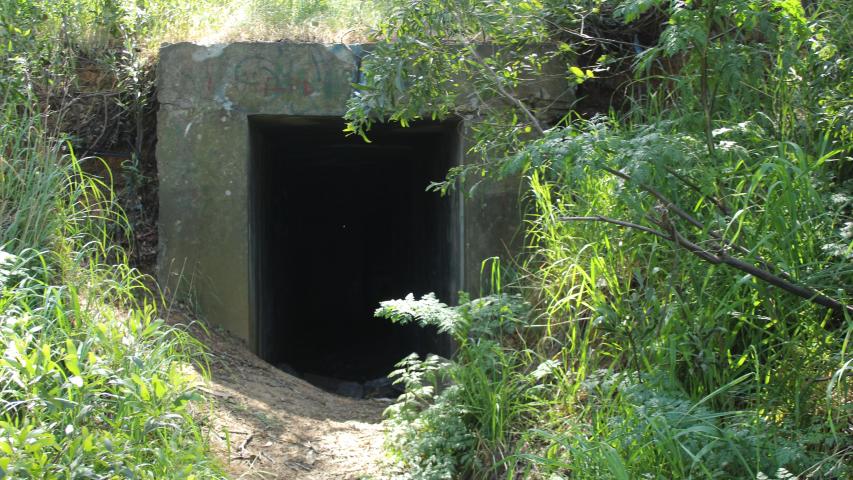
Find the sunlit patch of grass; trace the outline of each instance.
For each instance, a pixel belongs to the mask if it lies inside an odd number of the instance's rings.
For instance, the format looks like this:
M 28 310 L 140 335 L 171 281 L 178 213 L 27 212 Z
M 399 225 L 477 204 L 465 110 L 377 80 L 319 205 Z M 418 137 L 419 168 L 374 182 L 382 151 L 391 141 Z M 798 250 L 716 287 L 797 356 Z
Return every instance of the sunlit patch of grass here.
M 46 258 L 28 249 L 19 256 L 5 255 L 0 308 L 0 336 L 5 350 L 0 362 L 0 469 L 11 478 L 51 478 L 65 476 L 107 475 L 128 478 L 220 478 L 218 466 L 207 458 L 207 437 L 188 410 L 190 403 L 200 400 L 194 377 L 187 374 L 184 367 L 201 349 L 186 333 L 165 326 L 148 300 L 137 300 L 141 279 L 130 271 L 115 271 L 107 265 L 89 265 L 73 283 L 60 283 Z
M 154 54 L 162 42 L 173 43 L 183 41 L 210 44 L 240 41 L 305 41 L 329 43 L 356 43 L 365 41 L 379 19 L 379 6 L 375 0 L 225 0 L 152 0 L 141 5 L 136 2 L 97 2 L 90 0 L 62 0 L 47 2 L 33 2 L 43 18 L 31 17 L 39 27 L 37 34 L 62 36 L 87 50 L 122 47 L 122 38 L 135 37 L 135 44 Z
M 170 28 L 163 32 L 162 40 L 167 42 L 182 41 L 191 41 L 203 44 L 211 44 L 238 41 L 283 41 L 337 43 L 358 43 L 368 40 L 370 31 L 376 24 L 378 17 L 376 6 L 369 0 L 339 0 L 317 1 L 283 0 L 256 0 L 251 2 L 238 2 L 220 3 L 199 9 L 197 15 L 187 17 L 194 23 L 196 28 Z
M 203 347 L 182 330 L 165 324 L 158 316 L 159 299 L 145 286 L 151 283 L 129 266 L 126 251 L 116 246 L 116 239 L 129 237 L 130 224 L 116 200 L 109 169 L 104 179 L 87 174 L 83 164 L 100 159 L 75 157 L 74 132 L 56 132 L 70 124 L 62 119 L 81 80 L 76 75 L 79 59 L 97 66 L 117 90 L 106 97 L 137 123 L 151 92 L 150 62 L 162 42 L 216 43 L 240 40 L 349 42 L 363 40 L 376 19 L 372 2 L 348 0 L 254 0 L 249 2 L 201 0 L 104 1 L 82 0 L 31 0 L 0 4 L 0 50 L 5 61 L 0 66 L 0 226 L 0 466 L 0 478 L 223 478 L 219 467 L 208 455 L 207 433 L 192 413 L 199 410 L 198 375 L 186 368 L 189 363 L 204 366 Z
M 119 478 L 222 478 L 219 467 L 207 454 L 207 434 L 191 414 L 190 405 L 203 399 L 197 392 L 197 377 L 186 373 L 186 364 L 203 361 L 201 345 L 181 330 L 165 325 L 158 315 L 156 297 L 147 289 L 143 276 L 128 266 L 124 252 L 111 244 L 116 232 L 129 227 L 115 200 L 109 180 L 86 175 L 67 143 L 49 139 L 40 117 L 13 105 L 6 104 L 6 120 L 0 132 L 0 217 L 4 225 L 0 233 L 0 346 L 0 478 L 114 477 Z

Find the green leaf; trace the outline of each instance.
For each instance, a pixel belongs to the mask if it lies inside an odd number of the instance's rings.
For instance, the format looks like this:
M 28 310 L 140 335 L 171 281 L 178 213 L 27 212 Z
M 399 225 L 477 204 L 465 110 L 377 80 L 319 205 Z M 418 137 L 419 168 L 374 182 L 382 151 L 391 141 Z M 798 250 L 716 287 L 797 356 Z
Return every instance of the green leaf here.
M 774 3 L 783 11 L 789 16 L 801 22 L 805 22 L 805 12 L 803 8 L 802 4 L 800 0 L 775 0 Z
M 71 339 L 66 339 L 66 352 L 64 360 L 64 363 L 69 372 L 76 376 L 79 376 L 81 372 L 79 367 L 79 363 L 76 349 Z
M 614 448 L 609 445 L 602 444 L 602 450 L 608 469 L 615 479 L 622 480 L 629 480 L 630 476 L 627 471 L 624 461 Z
M 94 447 L 93 440 L 93 435 L 90 434 L 85 436 L 83 440 L 82 445 L 84 452 L 90 452 L 93 448 Z
M 135 373 L 131 375 L 131 378 L 134 382 L 139 388 L 139 394 L 143 401 L 149 401 L 151 397 L 148 387 L 144 381 L 139 375 Z
M 161 398 L 165 395 L 167 391 L 166 387 L 162 381 L 155 375 L 152 379 L 152 384 L 154 391 L 155 398 Z
M 582 79 L 586 78 L 584 71 L 580 68 L 576 66 L 571 66 L 570 68 L 570 72 L 575 75 L 575 77 Z

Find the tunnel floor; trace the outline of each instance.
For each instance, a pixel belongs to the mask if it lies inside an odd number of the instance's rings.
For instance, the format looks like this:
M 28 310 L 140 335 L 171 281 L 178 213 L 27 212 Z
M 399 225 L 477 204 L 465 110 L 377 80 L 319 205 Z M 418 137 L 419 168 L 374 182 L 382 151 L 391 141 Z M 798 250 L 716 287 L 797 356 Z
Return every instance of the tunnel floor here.
M 458 249 L 454 245 L 456 226 L 450 199 L 424 190 L 430 182 L 442 179 L 456 158 L 456 125 L 429 122 L 407 128 L 380 126 L 371 130 L 371 143 L 342 134 L 344 123 L 336 118 L 263 116 L 249 119 L 252 144 L 251 172 L 254 281 L 257 342 L 261 357 L 324 388 L 335 390 L 329 381 L 365 382 L 386 376 L 400 359 L 413 352 L 446 354 L 450 342 L 433 332 L 413 326 L 399 326 L 372 316 L 380 301 L 431 292 L 446 300 L 455 292 L 453 274 Z

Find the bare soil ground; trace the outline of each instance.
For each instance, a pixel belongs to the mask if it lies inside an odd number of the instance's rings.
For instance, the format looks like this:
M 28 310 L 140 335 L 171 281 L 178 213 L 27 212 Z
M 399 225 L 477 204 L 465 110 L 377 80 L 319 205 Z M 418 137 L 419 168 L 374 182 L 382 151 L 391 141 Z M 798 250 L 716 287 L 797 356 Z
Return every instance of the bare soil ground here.
M 210 411 L 200 413 L 208 418 L 212 448 L 230 475 L 238 479 L 281 479 L 294 480 L 335 479 L 348 480 L 381 478 L 379 467 L 382 451 L 383 432 L 380 424 L 382 411 L 388 406 L 387 400 L 357 400 L 328 393 L 284 372 L 265 362 L 250 352 L 242 341 L 222 331 L 191 328 L 192 333 L 209 347 L 211 381 L 204 387 L 212 401 Z M 179 315 L 171 320 L 185 324 L 190 323 L 186 317 Z

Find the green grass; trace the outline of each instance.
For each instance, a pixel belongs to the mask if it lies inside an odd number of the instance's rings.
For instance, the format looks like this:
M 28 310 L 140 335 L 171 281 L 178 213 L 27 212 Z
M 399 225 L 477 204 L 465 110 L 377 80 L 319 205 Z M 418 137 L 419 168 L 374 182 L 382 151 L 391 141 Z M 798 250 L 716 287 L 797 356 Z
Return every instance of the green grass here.
M 220 468 L 209 454 L 207 432 L 192 414 L 206 404 L 196 388 L 200 379 L 191 366 L 204 370 L 204 348 L 181 329 L 165 325 L 157 308 L 163 302 L 145 286 L 151 282 L 129 266 L 128 255 L 117 243 L 131 237 L 131 225 L 119 206 L 108 168 L 89 168 L 100 159 L 75 157 L 75 140 L 77 118 L 67 117 L 74 103 L 87 101 L 73 96 L 90 88 L 76 77 L 80 64 L 95 65 L 117 90 L 104 97 L 118 106 L 123 117 L 137 122 L 145 110 L 152 88 L 151 63 L 161 42 L 191 41 L 209 43 L 243 40 L 362 41 L 377 18 L 373 2 L 350 0 L 255 0 L 251 1 L 159 0 L 140 2 L 117 0 L 24 0 L 0 4 L 0 289 L 0 478 L 224 478 Z M 108 178 L 96 178 L 86 171 L 107 171 Z M 144 152 L 134 151 L 136 162 Z
M 0 10 L 2 46 L 0 122 L 0 346 L 0 478 L 223 478 L 219 465 L 209 456 L 207 434 L 192 413 L 205 403 L 196 390 L 201 379 L 192 366 L 204 367 L 203 347 L 182 330 L 165 325 L 157 310 L 158 298 L 145 286 L 147 279 L 129 266 L 126 253 L 114 244 L 117 238 L 127 238 L 128 222 L 116 201 L 111 178 L 97 178 L 86 173 L 85 163 L 100 162 L 96 158 L 77 159 L 67 136 L 56 131 L 57 105 L 46 101 L 74 82 L 74 58 L 88 53 L 85 48 L 111 19 L 96 9 L 110 4 L 74 2 L 5 2 Z M 58 31 L 60 40 L 79 34 L 76 42 L 54 41 Z
M 364 41 L 378 20 L 378 4 L 371 0 L 224 0 L 153 0 L 142 3 L 118 0 L 97 1 L 89 0 L 27 0 L 21 9 L 11 5 L 7 12 L 18 22 L 31 23 L 36 29 L 36 34 L 58 36 L 90 53 L 106 47 L 121 48 L 129 40 L 154 56 L 161 43 L 187 41 L 209 44 L 236 41 L 308 41 L 332 43 Z
M 98 477 L 133 478 L 221 478 L 217 464 L 207 457 L 207 437 L 191 415 L 190 404 L 202 400 L 196 391 L 198 377 L 187 372 L 199 349 L 184 332 L 165 326 L 150 303 L 137 303 L 133 291 L 142 288 L 139 279 L 124 273 L 107 272 L 106 266 L 89 267 L 89 272 L 73 283 L 50 282 L 51 273 L 41 258 L 28 251 L 21 257 L 6 257 L 0 316 L 3 320 L 0 334 L 5 350 L 0 363 L 0 387 L 2 391 L 0 430 L 0 469 L 9 478 L 89 478 Z
M 221 478 L 217 464 L 207 457 L 207 436 L 192 416 L 191 405 L 202 400 L 196 390 L 199 378 L 189 365 L 203 365 L 202 347 L 182 331 L 166 325 L 159 319 L 153 296 L 144 285 L 142 276 L 129 267 L 122 251 L 110 245 L 114 228 L 127 228 L 108 183 L 85 174 L 73 154 L 61 154 L 63 143 L 50 141 L 36 122 L 17 112 L 18 116 L 7 118 L 0 140 L 0 151 L 6 152 L 0 165 L 0 218 L 3 224 L 0 253 L 0 376 L 0 478 Z

